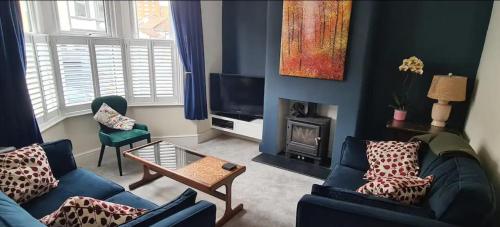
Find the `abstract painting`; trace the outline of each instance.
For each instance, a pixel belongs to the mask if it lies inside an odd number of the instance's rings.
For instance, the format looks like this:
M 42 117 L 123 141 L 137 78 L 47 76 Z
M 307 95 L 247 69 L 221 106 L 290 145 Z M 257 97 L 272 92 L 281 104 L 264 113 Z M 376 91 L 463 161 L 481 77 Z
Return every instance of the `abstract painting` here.
M 280 61 L 280 75 L 334 80 L 343 80 L 350 19 L 352 5 L 352 1 L 301 1 L 285 0 L 283 6 L 283 12 Z

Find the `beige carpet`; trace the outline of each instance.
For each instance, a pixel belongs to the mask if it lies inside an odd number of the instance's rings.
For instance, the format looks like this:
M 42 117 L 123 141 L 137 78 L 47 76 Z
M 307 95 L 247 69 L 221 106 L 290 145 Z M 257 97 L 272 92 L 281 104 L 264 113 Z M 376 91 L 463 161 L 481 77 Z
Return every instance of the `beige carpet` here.
M 297 202 L 304 194 L 309 193 L 312 184 L 322 182 L 321 180 L 251 161 L 251 159 L 259 154 L 257 143 L 227 136 L 220 136 L 210 141 L 191 147 L 196 151 L 247 166 L 247 171 L 235 179 L 233 186 L 233 206 L 240 203 L 244 203 L 244 209 L 224 226 L 236 226 L 241 227 L 245 226 L 260 227 L 283 226 L 295 226 L 295 219 Z M 140 179 L 142 168 L 130 160 L 123 160 L 124 176 L 120 177 L 117 168 L 115 153 L 111 148 L 106 153 L 101 167 L 97 167 L 98 152 L 77 157 L 78 165 L 116 182 L 128 189 L 129 184 Z M 150 184 L 131 191 L 135 194 L 161 205 L 176 197 L 185 190 L 187 186 L 164 177 Z M 198 191 L 197 200 L 207 200 L 217 205 L 217 218 L 221 217 L 224 211 L 224 203 L 220 200 Z

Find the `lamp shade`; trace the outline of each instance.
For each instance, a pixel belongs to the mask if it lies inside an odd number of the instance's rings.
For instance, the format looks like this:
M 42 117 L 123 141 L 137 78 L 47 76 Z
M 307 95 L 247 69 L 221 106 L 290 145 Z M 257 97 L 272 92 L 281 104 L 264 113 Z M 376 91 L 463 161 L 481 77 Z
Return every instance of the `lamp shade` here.
M 427 96 L 432 99 L 448 101 L 464 101 L 466 97 L 466 93 L 467 77 L 461 76 L 455 76 L 451 75 L 436 75 L 434 76 L 429 90 Z

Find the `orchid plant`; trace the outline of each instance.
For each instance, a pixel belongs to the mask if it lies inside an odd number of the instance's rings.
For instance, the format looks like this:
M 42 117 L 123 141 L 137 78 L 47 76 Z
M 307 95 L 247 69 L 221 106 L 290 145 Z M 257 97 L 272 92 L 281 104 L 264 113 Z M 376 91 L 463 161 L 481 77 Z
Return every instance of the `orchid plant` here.
M 399 71 L 403 73 L 405 77 L 401 86 L 398 92 L 393 93 L 393 99 L 394 103 L 388 106 L 398 110 L 405 111 L 407 110 L 407 103 L 408 95 L 411 89 L 413 83 L 414 77 L 413 75 L 423 75 L 423 69 L 424 65 L 422 61 L 415 56 L 413 56 L 403 60 L 402 64 L 399 67 Z

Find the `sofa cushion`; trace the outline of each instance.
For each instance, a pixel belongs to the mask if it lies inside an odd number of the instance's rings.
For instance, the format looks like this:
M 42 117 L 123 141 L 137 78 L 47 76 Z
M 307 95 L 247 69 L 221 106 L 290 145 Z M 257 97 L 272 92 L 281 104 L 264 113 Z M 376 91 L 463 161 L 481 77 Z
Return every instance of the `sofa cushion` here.
M 143 226 L 149 226 L 176 213 L 194 205 L 195 203 L 197 193 L 193 190 L 188 188 L 187 190 L 183 192 L 180 196 L 168 203 L 153 210 L 152 210 L 145 214 L 133 220 L 122 225 L 122 227 Z
M 420 146 L 420 142 L 410 142 L 388 141 L 369 141 L 367 145 L 367 153 L 368 161 L 370 166 L 365 175 L 365 179 L 374 180 L 379 177 L 406 176 L 418 176 L 419 169 L 418 156 L 418 151 Z
M 64 139 L 65 140 L 60 140 L 52 142 L 41 144 L 41 146 L 44 150 L 48 159 L 51 168 L 54 175 L 58 180 L 62 176 L 69 172 L 74 170 L 77 168 L 72 151 L 72 144 L 70 140 Z
M 341 159 L 340 164 L 349 167 L 359 170 L 364 171 L 368 170 L 368 162 L 366 154 L 366 140 L 362 140 L 354 137 L 347 137 L 342 146 Z
M 130 206 L 136 208 L 138 208 L 150 210 L 154 209 L 158 207 L 159 206 L 149 201 L 139 197 L 130 192 L 126 191 L 119 193 L 105 200 L 109 202 Z
M 74 196 L 82 196 L 91 197 L 97 199 L 104 200 L 125 190 L 124 188 L 113 182 L 99 176 L 87 170 L 81 169 L 76 169 L 59 178 L 59 185 L 49 192 L 27 203 L 22 205 L 31 215 L 38 219 L 54 211 L 68 198 Z
M 373 195 L 398 201 L 404 204 L 416 204 L 420 203 L 425 196 L 431 184 L 432 180 L 432 176 L 428 176 L 424 178 L 414 177 L 410 177 L 381 177 L 369 182 L 357 189 L 356 191 L 364 194 Z
M 428 172 L 434 176 L 433 182 L 426 203 L 426 205 L 435 212 L 437 218 L 446 222 L 468 226 L 472 226 L 485 219 L 486 216 L 491 213 L 494 208 L 494 198 L 492 190 L 486 175 L 477 161 L 468 157 L 456 156 L 458 157 L 449 158 Z
M 0 226 L 9 226 L 13 227 L 16 226 L 21 227 L 28 226 L 32 227 L 45 226 L 31 215 L 14 201 L 6 195 L 0 191 Z
M 25 203 L 46 193 L 53 188 L 57 187 L 58 182 L 53 175 L 46 155 L 42 147 L 36 144 L 35 144 L 12 151 L 0 154 L 0 165 L 3 169 L 0 173 L 0 190 L 18 203 Z
M 359 170 L 341 165 L 336 165 L 332 170 L 330 174 L 325 181 L 323 185 L 346 189 L 354 191 L 361 186 L 367 182 L 367 181 L 363 179 L 364 171 Z

